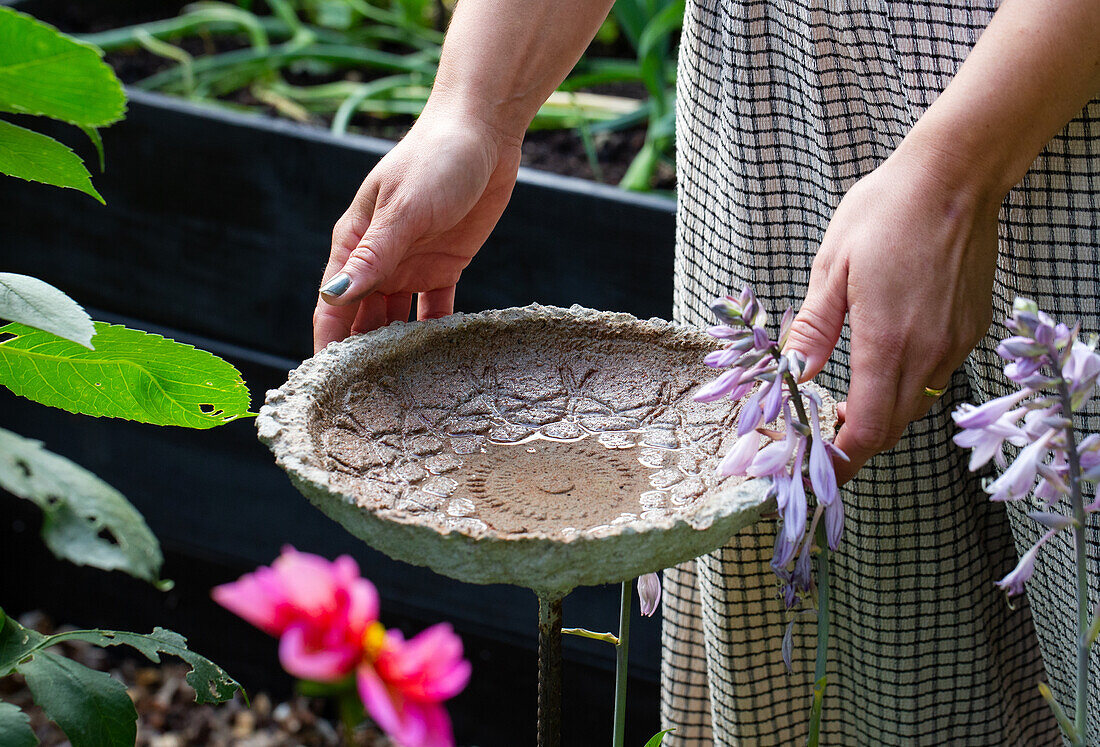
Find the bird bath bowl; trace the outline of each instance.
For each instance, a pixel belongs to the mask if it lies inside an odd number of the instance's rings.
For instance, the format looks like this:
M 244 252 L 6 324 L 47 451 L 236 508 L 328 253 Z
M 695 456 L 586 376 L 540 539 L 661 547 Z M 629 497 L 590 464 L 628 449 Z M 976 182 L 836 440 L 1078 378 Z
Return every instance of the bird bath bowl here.
M 370 546 L 395 558 L 468 583 L 509 583 L 534 590 L 540 599 L 540 745 L 556 742 L 543 734 L 542 674 L 553 680 L 555 667 L 542 673 L 544 647 L 560 650 L 560 599 L 576 586 L 620 582 L 694 558 L 720 547 L 738 530 L 756 521 L 768 505 L 766 482 L 717 476 L 715 467 L 732 443 L 737 402 L 696 403 L 690 395 L 716 373 L 701 362 L 719 344 L 704 333 L 656 319 L 643 321 L 626 314 L 532 306 L 390 326 L 331 345 L 295 370 L 280 389 L 269 391 L 258 420 L 259 435 L 297 487 L 316 506 Z

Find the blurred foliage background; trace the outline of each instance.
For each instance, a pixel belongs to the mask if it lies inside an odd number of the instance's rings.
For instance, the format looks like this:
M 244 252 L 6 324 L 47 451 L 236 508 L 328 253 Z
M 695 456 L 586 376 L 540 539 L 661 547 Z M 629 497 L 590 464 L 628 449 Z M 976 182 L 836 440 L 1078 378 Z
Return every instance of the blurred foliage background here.
M 185 6 L 177 16 L 85 34 L 80 37 L 102 48 L 123 79 L 139 88 L 176 95 L 217 106 L 264 111 L 290 119 L 329 127 L 336 134 L 356 132 L 394 138 L 401 136 L 424 105 L 438 65 L 442 39 L 455 0 L 208 0 Z M 670 190 L 674 182 L 674 120 L 676 51 L 684 9 L 684 0 L 618 0 L 591 47 L 562 86 L 539 111 L 531 130 L 571 132 L 571 140 L 551 139 L 554 148 L 581 148 L 592 178 L 633 190 Z

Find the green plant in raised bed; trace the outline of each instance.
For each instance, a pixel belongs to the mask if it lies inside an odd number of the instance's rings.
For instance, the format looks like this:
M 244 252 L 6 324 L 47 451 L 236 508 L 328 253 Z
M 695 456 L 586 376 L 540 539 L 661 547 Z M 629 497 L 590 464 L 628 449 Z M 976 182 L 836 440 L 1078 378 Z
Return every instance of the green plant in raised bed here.
M 238 4 L 207 1 L 189 5 L 179 17 L 88 35 L 84 39 L 108 51 L 142 48 L 180 63 L 137 82 L 136 87 L 239 108 L 241 103 L 225 99 L 243 92 L 286 117 L 302 121 L 329 119 L 334 133 L 344 134 L 356 113 L 381 118 L 397 115 L 418 116 L 426 101 L 438 64 L 443 36 L 436 28 L 446 21 L 446 9 L 432 0 L 393 0 L 386 8 L 361 0 L 270 0 L 271 15 L 256 14 L 250 1 L 238 0 Z M 684 9 L 683 0 L 618 0 L 603 37 L 623 36 L 634 47 L 636 59 L 583 58 L 570 77 L 538 112 L 531 129 L 577 128 L 595 173 L 600 173 L 593 140 L 606 133 L 646 124 L 646 141 L 620 184 L 627 189 L 648 190 L 660 163 L 671 164 L 674 135 L 675 44 Z M 246 46 L 194 59 L 169 42 L 195 36 L 239 39 Z M 646 100 L 583 92 L 590 86 L 641 82 L 649 93 Z M 367 80 L 346 79 L 305 86 L 289 84 L 283 73 L 305 71 L 327 78 L 339 71 L 353 70 Z
M 73 124 L 86 132 L 102 155 L 102 147 L 97 130 L 121 119 L 125 111 L 125 96 L 112 70 L 102 62 L 100 52 L 93 47 L 63 36 L 50 27 L 8 8 L 0 7 L 0 112 L 43 116 Z M 4 120 L 0 120 L 0 172 L 27 180 L 81 190 L 103 203 L 102 198 L 92 185 L 89 174 L 81 158 L 57 140 Z
M 210 354 L 156 335 L 93 321 L 75 301 L 43 281 L 24 275 L 0 273 L 0 318 L 10 321 L 0 329 L 0 383 L 22 396 L 72 412 L 205 429 L 248 415 L 249 393 L 235 367 Z M 137 712 L 123 685 L 108 675 L 82 666 L 48 649 L 64 640 L 81 640 L 100 646 L 129 645 L 156 662 L 162 652 L 180 657 L 193 667 L 187 679 L 195 688 L 197 702 L 222 702 L 242 688 L 223 669 L 188 649 L 184 637 L 158 627 L 150 635 L 85 629 L 46 637 L 17 623 L 0 610 L 0 678 L 18 672 L 25 677 L 36 703 L 63 729 L 74 747 L 126 744 L 135 741 Z M 119 570 L 167 589 L 171 583 L 159 580 L 163 557 L 158 543 L 138 511 L 117 491 L 91 473 L 31 440 L 0 428 L 0 488 L 37 504 L 44 513 L 42 532 L 47 547 L 59 558 L 108 570 Z M 119 120 L 125 109 L 125 93 L 98 51 L 20 13 L 0 7 L 0 111 L 47 116 L 79 126 L 93 138 L 102 159 L 102 146 L 94 128 Z M 57 140 L 0 120 L 0 173 L 82 191 L 102 202 L 81 159 Z M 10 704 L 0 703 L 0 744 L 16 747 L 38 744 L 25 714 Z

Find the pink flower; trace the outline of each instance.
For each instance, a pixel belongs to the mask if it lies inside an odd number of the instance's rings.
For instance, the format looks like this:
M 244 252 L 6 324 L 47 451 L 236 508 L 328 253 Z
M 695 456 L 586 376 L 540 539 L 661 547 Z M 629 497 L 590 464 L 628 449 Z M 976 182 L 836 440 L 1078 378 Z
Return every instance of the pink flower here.
M 358 668 L 356 678 L 360 696 L 374 721 L 404 747 L 451 747 L 454 743 L 449 716 L 441 703 L 462 691 L 468 682 L 471 672 L 471 664 L 462 657 L 462 643 L 449 624 L 440 623 L 425 630 L 406 642 L 399 631 L 384 631 L 380 644 L 368 640 L 368 647 L 377 646 L 372 665 L 366 662 Z
M 280 637 L 279 656 L 284 669 L 294 676 L 324 682 L 336 681 L 349 673 L 361 659 L 362 640 L 367 628 L 378 619 L 379 601 L 375 588 L 369 581 L 360 577 L 357 563 L 348 556 L 342 556 L 331 562 L 316 555 L 297 551 L 288 545 L 270 567 L 262 567 L 234 582 L 216 587 L 211 594 L 215 601 L 269 634 Z
M 451 747 L 454 743 L 450 721 L 442 703 L 464 689 L 471 672 L 470 663 L 462 658 L 462 642 L 447 623 L 433 626 L 406 642 L 398 631 L 386 631 L 378 621 L 379 599 L 373 584 L 360 577 L 357 563 L 347 555 L 332 561 L 287 547 L 270 567 L 261 567 L 237 581 L 216 587 L 212 593 L 215 601 L 261 629 L 280 638 L 279 653 L 282 666 L 293 676 L 324 682 L 336 682 L 355 672 L 359 693 L 372 719 L 404 747 Z

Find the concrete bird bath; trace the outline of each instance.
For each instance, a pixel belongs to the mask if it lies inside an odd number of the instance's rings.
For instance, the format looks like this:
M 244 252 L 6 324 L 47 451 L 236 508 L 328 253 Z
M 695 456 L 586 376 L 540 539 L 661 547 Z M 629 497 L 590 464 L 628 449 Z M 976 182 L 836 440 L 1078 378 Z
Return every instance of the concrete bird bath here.
M 332 345 L 297 368 L 280 389 L 269 391 L 258 420 L 259 435 L 297 487 L 316 506 L 370 546 L 398 559 L 471 584 L 508 583 L 535 590 L 540 602 L 539 745 L 559 743 L 561 599 L 576 586 L 620 582 L 682 562 L 716 549 L 738 530 L 757 520 L 768 505 L 765 482 L 716 476 L 716 464 L 732 444 L 737 402 L 695 403 L 690 394 L 716 374 L 700 361 L 719 345 L 706 334 L 657 319 L 643 321 L 624 314 L 533 306 L 391 326 Z M 836 420 L 828 403 L 824 413 L 827 426 Z

